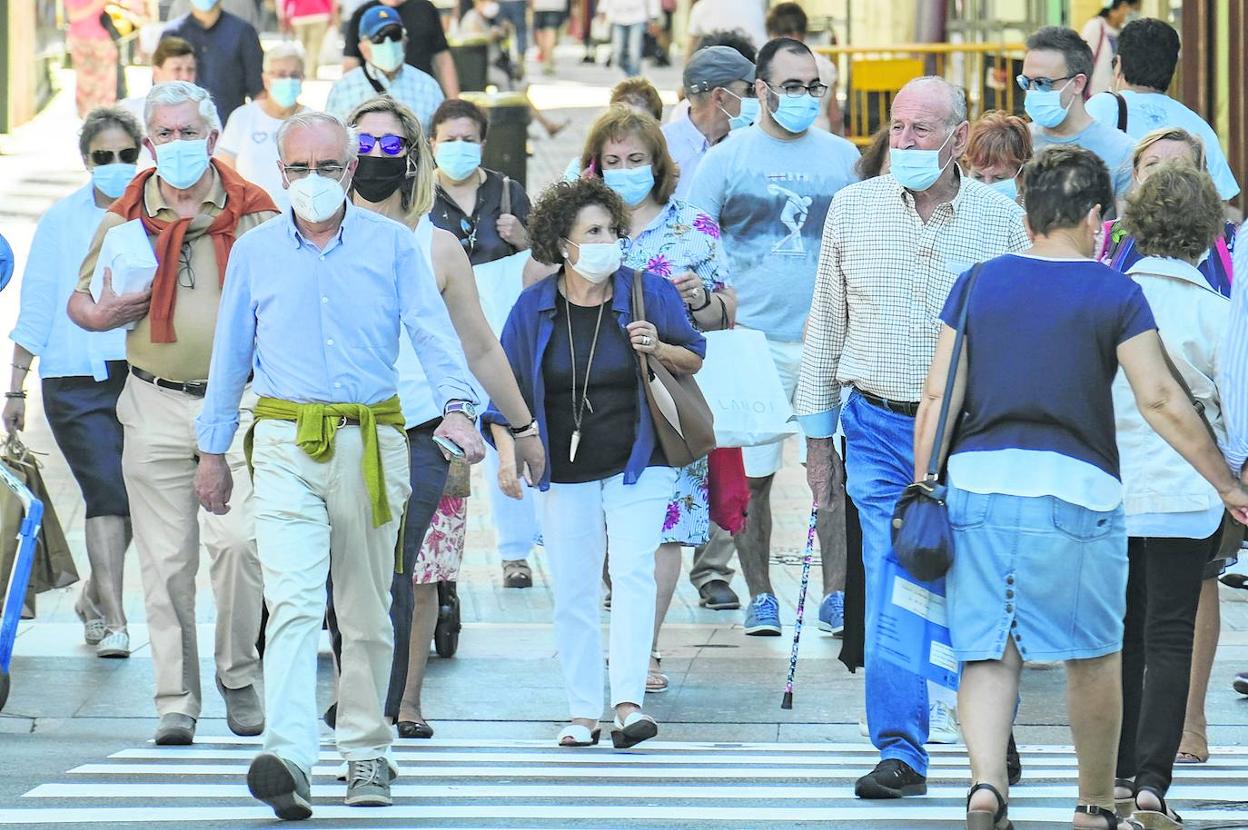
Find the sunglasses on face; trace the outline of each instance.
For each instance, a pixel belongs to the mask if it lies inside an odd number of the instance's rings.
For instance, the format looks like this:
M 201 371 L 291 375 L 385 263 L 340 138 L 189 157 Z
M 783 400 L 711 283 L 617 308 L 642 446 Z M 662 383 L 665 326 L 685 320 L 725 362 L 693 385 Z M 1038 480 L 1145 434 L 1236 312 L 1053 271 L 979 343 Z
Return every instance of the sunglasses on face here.
M 407 142 L 404 137 L 393 134 L 385 134 L 381 136 L 376 136 L 366 133 L 360 133 L 358 137 L 359 143 L 359 152 L 362 156 L 370 153 L 375 146 L 379 145 L 384 154 L 390 156 L 399 156 L 406 148 Z
M 90 158 L 95 166 L 101 166 L 114 163 L 115 158 L 122 163 L 131 164 L 136 162 L 139 152 L 139 148 L 127 148 L 119 151 L 105 150 L 94 150 L 90 152 Z
M 397 28 L 384 31 L 370 38 L 370 41 L 375 44 L 380 44 L 386 41 L 401 41 L 403 36 L 402 30 Z

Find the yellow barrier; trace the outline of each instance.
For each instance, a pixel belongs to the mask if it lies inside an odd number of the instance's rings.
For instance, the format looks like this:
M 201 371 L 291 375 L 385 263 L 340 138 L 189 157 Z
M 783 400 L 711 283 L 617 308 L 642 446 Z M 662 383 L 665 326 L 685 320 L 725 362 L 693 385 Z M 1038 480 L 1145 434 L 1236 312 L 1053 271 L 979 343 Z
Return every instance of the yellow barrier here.
M 848 113 L 847 137 L 861 145 L 868 144 L 874 131 L 887 126 L 892 98 L 908 80 L 925 75 L 937 75 L 966 89 L 969 116 L 972 120 L 987 110 L 999 109 L 1022 114 L 1022 92 L 1015 83 L 1015 76 L 1020 73 L 1025 46 L 1020 43 L 931 43 L 884 46 L 822 46 L 815 49 L 836 63 Z

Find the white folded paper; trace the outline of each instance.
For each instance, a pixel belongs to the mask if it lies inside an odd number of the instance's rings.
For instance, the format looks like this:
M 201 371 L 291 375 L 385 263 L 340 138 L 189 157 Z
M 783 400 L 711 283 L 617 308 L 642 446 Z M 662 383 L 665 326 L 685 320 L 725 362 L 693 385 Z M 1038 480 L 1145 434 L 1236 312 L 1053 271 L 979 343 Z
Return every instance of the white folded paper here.
M 112 228 L 105 234 L 90 285 L 91 296 L 98 302 L 103 294 L 103 273 L 105 268 L 110 269 L 112 290 L 119 295 L 141 292 L 147 289 L 154 280 L 158 265 L 151 243 L 140 219 L 136 219 Z M 133 329 L 135 324 L 131 322 L 126 328 Z

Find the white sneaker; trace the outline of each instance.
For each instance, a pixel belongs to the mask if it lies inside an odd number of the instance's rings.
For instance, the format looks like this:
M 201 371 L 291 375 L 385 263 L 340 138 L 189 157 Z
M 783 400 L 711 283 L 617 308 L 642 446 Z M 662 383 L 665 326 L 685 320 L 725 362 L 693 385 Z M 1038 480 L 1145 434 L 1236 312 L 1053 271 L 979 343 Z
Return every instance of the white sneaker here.
M 99 642 L 97 646 L 97 656 L 103 658 L 127 658 L 131 655 L 128 635 L 127 631 L 113 631 L 107 633 Z
M 956 707 L 950 706 L 945 702 L 937 700 L 930 703 L 929 708 L 929 737 L 927 743 L 932 744 L 957 744 L 961 742 L 961 735 L 958 727 Z

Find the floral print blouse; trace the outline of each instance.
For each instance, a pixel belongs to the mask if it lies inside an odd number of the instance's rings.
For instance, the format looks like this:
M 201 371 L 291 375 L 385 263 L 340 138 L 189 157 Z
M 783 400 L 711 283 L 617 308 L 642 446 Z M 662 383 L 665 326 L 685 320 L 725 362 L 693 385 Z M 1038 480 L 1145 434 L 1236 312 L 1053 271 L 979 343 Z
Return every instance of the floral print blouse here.
M 624 263 L 627 267 L 643 269 L 659 276 L 671 278 L 690 270 L 698 275 L 707 289 L 713 292 L 731 285 L 728 270 L 728 260 L 725 254 L 718 224 L 709 216 L 685 201 L 673 198 L 660 211 L 642 232 L 628 242 Z

